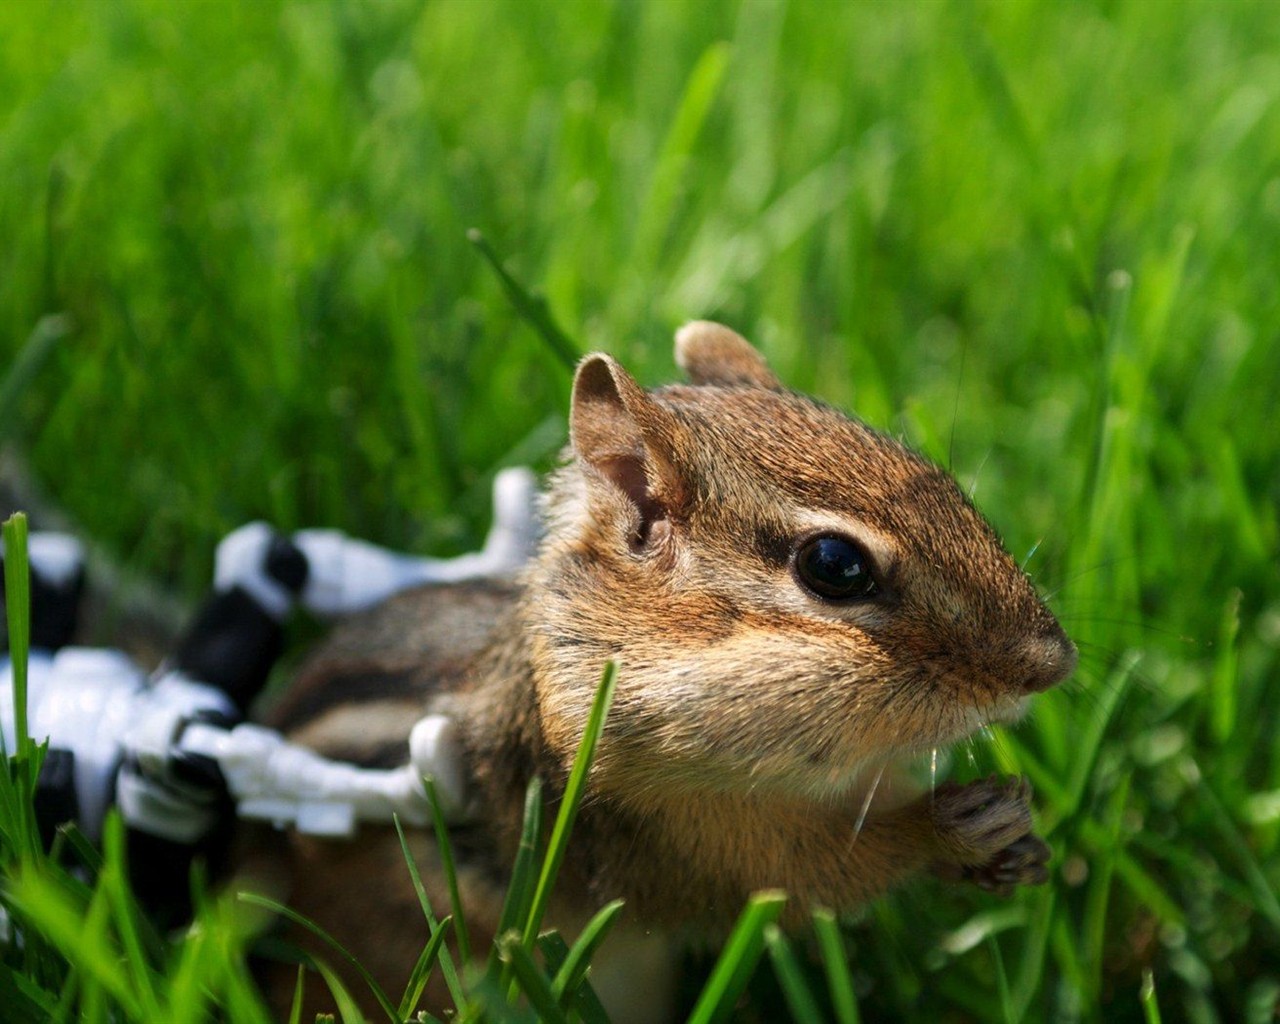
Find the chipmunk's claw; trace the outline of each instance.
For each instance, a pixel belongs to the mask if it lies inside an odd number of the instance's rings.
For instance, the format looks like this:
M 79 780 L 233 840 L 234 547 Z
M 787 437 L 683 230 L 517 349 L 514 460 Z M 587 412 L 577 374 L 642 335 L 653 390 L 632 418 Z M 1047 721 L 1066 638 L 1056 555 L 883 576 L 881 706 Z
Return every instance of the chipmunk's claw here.
M 961 878 L 987 891 L 1003 896 L 1011 895 L 1016 886 L 1042 884 L 1048 880 L 1047 864 L 1051 856 L 1050 848 L 1042 839 L 1031 832 L 997 853 L 987 864 L 976 866 L 966 866 L 961 869 Z
M 1052 853 L 1046 843 L 1032 832 L 1030 805 L 1032 790 L 1026 778 L 1001 779 L 994 776 L 967 784 L 945 783 L 931 795 L 934 826 L 944 850 L 944 858 L 936 867 L 940 875 L 951 880 L 970 882 L 987 891 L 1008 896 L 1017 885 L 1040 884 L 1048 879 L 1047 864 Z

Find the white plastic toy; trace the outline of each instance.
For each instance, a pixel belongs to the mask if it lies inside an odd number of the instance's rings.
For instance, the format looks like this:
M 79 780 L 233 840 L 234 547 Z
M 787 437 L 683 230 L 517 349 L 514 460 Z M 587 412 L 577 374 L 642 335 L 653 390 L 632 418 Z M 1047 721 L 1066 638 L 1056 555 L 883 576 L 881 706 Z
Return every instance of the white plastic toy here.
M 120 650 L 68 647 L 82 577 L 82 552 L 74 539 L 62 534 L 32 533 L 29 546 L 33 586 L 32 650 L 28 666 L 28 733 L 50 745 L 36 798 L 43 829 L 71 818 L 91 838 L 98 837 L 106 811 L 114 802 L 130 830 L 192 850 L 220 823 L 228 796 L 239 815 L 326 836 L 351 836 L 362 820 L 426 825 L 430 814 L 421 779 L 432 776 L 447 817 L 457 821 L 466 814 L 465 774 L 450 720 L 427 715 L 413 727 L 405 767 L 376 771 L 326 759 L 242 718 L 279 652 L 282 623 L 297 604 L 323 617 L 352 613 L 416 585 L 511 573 L 528 559 L 536 542 L 535 478 L 528 469 L 501 471 L 493 482 L 494 521 L 482 551 L 452 559 L 413 558 L 328 530 L 304 530 L 285 538 L 263 523 L 250 523 L 227 536 L 216 551 L 214 592 L 168 662 L 150 677 Z M 10 754 L 16 747 L 11 668 L 7 653 L 0 660 L 0 745 Z

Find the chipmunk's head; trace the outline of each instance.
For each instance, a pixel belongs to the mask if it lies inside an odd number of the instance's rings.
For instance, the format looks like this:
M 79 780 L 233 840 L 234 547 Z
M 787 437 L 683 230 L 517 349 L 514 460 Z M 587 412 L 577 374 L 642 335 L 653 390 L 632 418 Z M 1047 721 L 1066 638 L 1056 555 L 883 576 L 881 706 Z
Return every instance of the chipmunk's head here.
M 547 544 L 531 579 L 530 601 L 537 614 L 538 703 L 545 737 L 554 750 L 571 756 L 605 658 L 620 661 L 618 688 L 597 765 L 599 782 L 607 788 L 769 788 L 821 796 L 843 793 L 867 765 L 957 740 L 988 722 L 1018 717 L 1029 695 L 1058 683 L 1075 668 L 1076 650 L 989 526 L 946 473 L 894 440 L 823 404 L 783 389 L 755 349 L 725 326 L 699 322 L 683 327 L 676 339 L 677 359 L 693 383 L 646 392 L 608 355 L 589 355 L 577 369 L 571 413 L 571 461 L 552 486 Z

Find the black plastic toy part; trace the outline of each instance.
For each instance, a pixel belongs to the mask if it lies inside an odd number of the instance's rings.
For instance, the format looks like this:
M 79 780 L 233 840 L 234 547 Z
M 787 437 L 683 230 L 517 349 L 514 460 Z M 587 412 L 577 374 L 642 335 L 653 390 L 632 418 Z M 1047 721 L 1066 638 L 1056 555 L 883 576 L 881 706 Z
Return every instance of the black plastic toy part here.
M 171 666 L 193 680 L 224 691 L 241 713 L 233 719 L 207 712 L 193 717 L 229 729 L 235 725 L 264 686 L 283 645 L 283 626 L 242 587 L 238 585 L 211 594 L 178 643 Z M 175 841 L 130 825 L 125 828 L 130 881 L 140 902 L 159 926 L 175 925 L 189 917 L 192 869 L 200 861 L 216 864 L 225 854 L 235 810 L 218 766 L 206 758 L 177 751 L 170 766 L 176 779 L 191 792 L 192 798 L 218 807 L 213 829 L 194 844 Z M 55 651 L 72 643 L 85 582 L 83 568 L 62 584 L 52 582 L 33 567 L 31 578 L 31 647 Z M 48 751 L 37 784 L 33 807 L 46 849 L 51 848 L 58 826 L 79 819 L 73 750 L 53 748 Z M 294 596 L 300 592 L 308 577 L 307 557 L 287 538 L 276 536 L 267 550 L 265 572 Z M 3 630 L 1 652 L 8 649 L 7 629 Z M 137 771 L 138 765 L 121 763 L 120 769 Z M 0 587 L 0 622 L 4 621 L 2 591 Z
M 82 567 L 63 583 L 52 581 L 35 570 L 30 573 L 30 647 L 55 651 L 71 644 L 79 621 L 79 611 L 85 583 L 84 571 Z M 0 587 L 0 652 L 8 653 L 9 645 L 6 604 Z M 3 580 L 3 558 L 0 558 L 0 580 Z
M 199 611 L 184 637 L 179 641 L 173 660 L 174 667 L 189 677 L 222 690 L 245 715 L 252 701 L 261 691 L 283 648 L 283 625 L 260 606 L 243 587 L 236 585 L 226 590 L 215 592 Z M 307 579 L 308 567 L 305 555 L 286 537 L 275 536 L 266 555 L 266 573 L 295 596 L 300 592 Z

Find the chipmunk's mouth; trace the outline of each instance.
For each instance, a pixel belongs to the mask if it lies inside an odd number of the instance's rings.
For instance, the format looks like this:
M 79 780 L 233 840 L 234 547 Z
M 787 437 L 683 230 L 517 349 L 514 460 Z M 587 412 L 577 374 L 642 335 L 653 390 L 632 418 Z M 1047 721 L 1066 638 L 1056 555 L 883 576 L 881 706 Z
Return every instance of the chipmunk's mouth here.
M 892 807 L 934 787 L 947 776 L 956 756 L 953 750 L 958 746 L 972 759 L 978 745 L 991 742 L 990 726 L 1015 723 L 1024 717 L 1030 705 L 1029 696 L 1000 697 L 985 705 L 956 708 L 946 721 L 936 722 L 937 732 L 899 737 L 888 745 L 846 758 L 838 756 L 811 760 L 801 772 L 780 772 L 787 780 L 785 784 L 818 799 L 862 800 L 874 797 L 877 808 Z M 761 765 L 757 778 L 769 774 Z
M 1005 723 L 1015 723 L 1021 720 L 1028 712 L 1031 701 L 1030 696 L 1025 694 L 999 700 L 982 714 L 983 709 L 979 709 L 983 720 L 979 728 L 986 725 Z
M 940 738 L 943 743 L 954 743 L 968 738 L 993 725 L 1015 723 L 1021 720 L 1026 715 L 1030 705 L 1030 698 L 1026 694 L 1016 696 L 1001 696 L 988 704 L 964 708 L 954 731 L 951 735 Z
M 946 773 L 954 756 L 952 752 L 957 744 L 965 744 L 972 751 L 974 739 L 991 742 L 991 727 L 1018 722 L 1026 716 L 1031 702 L 1027 695 L 998 700 L 981 708 L 964 708 L 953 730 L 941 733 L 933 741 L 901 755 L 900 762 L 905 772 L 932 790 Z

